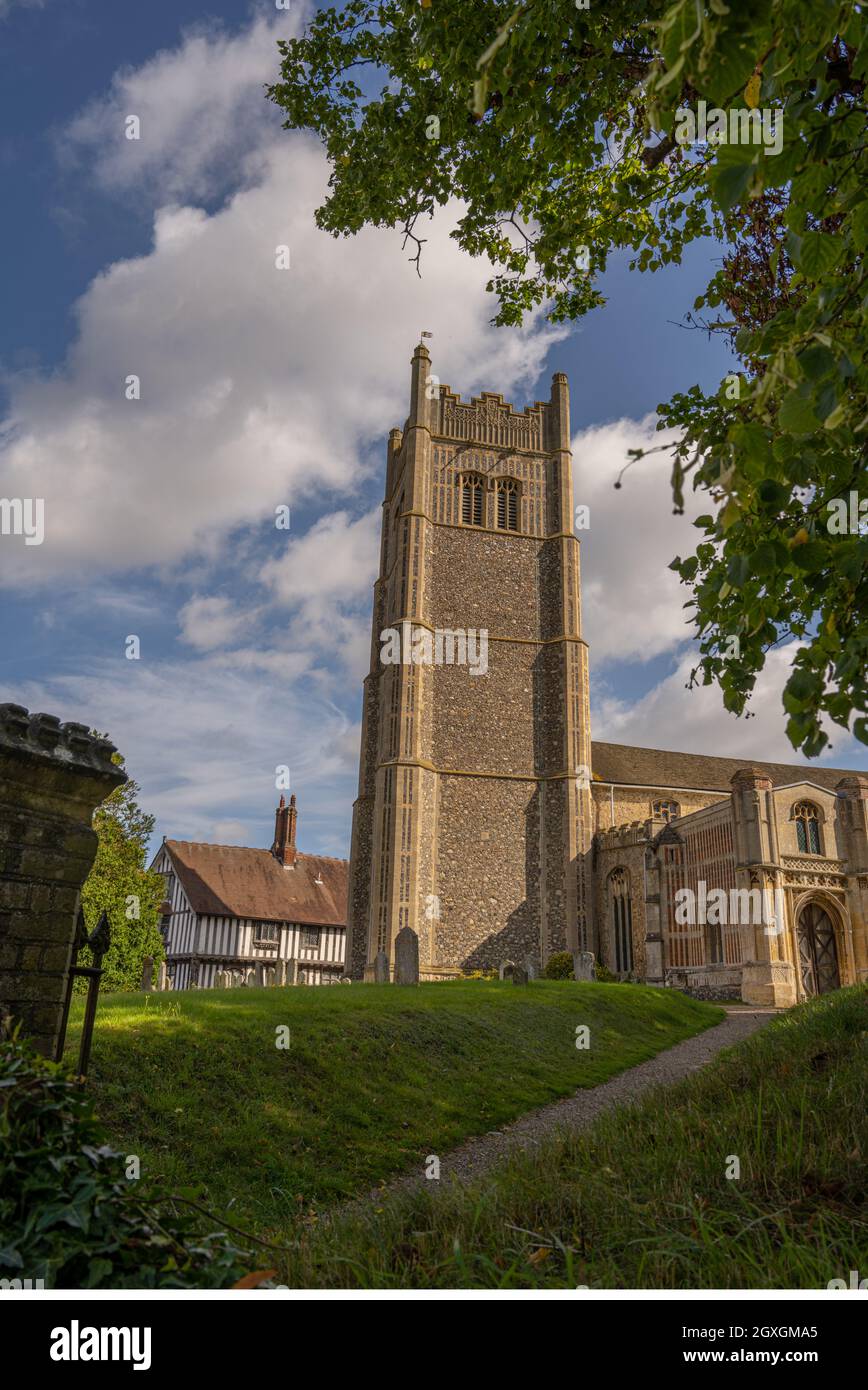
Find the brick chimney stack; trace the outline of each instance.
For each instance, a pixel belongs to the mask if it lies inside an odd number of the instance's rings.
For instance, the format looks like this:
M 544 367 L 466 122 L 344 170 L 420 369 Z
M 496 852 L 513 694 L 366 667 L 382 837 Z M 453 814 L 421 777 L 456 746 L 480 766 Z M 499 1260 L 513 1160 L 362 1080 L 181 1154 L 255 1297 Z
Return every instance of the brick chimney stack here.
M 284 867 L 294 867 L 297 852 L 296 847 L 296 828 L 297 820 L 296 797 L 292 794 L 287 808 L 284 795 L 281 795 L 279 805 L 276 811 L 274 842 L 270 851 Z

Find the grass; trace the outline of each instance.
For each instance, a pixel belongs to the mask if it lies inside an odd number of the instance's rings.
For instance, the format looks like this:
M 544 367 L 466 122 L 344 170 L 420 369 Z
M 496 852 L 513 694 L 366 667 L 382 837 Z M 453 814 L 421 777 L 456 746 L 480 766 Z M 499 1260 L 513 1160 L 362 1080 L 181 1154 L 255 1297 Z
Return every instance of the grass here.
M 88 1084 L 99 1115 L 122 1152 L 140 1156 L 143 1177 L 159 1178 L 169 1192 L 197 1187 L 196 1201 L 265 1238 L 285 1239 L 318 1208 L 366 1191 L 395 1173 L 423 1166 L 425 1158 L 583 1086 L 592 1086 L 721 1020 L 722 1011 L 672 992 L 637 986 L 535 981 L 526 987 L 481 980 L 405 987 L 368 985 L 103 996 L 99 1005 Z M 591 1049 L 576 1049 L 575 1028 L 582 1023 L 591 1027 Z M 70 1023 L 70 1056 L 77 1043 L 81 1004 Z M 277 1029 L 290 1028 L 290 1049 L 276 1047 Z
M 825 1288 L 829 1280 L 868 1270 L 864 1179 L 868 994 L 856 988 L 821 997 L 787 1013 L 679 1085 L 651 1094 L 643 1103 L 602 1116 L 585 1136 L 550 1140 L 466 1188 L 424 1189 L 390 1197 L 378 1206 L 354 1207 L 307 1233 L 281 1266 L 280 1280 L 294 1287 L 441 1288 Z M 740 1179 L 725 1177 L 732 1155 L 740 1160 Z

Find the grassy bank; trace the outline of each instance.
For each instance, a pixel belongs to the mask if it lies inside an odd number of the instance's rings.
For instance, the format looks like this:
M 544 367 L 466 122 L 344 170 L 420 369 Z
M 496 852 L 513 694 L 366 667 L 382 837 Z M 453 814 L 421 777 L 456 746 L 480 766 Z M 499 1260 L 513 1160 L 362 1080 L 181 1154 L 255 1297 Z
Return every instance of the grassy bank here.
M 583 1138 L 547 1142 L 470 1188 L 425 1189 L 346 1216 L 312 1230 L 281 1270 L 281 1280 L 297 1287 L 553 1288 L 599 1287 L 700 1288 L 725 1287 L 824 1288 L 830 1280 L 868 1269 L 864 1176 L 868 995 L 853 988 L 824 997 L 791 1011 L 678 1086 L 602 1118 Z M 725 1176 L 734 1155 L 741 1165 L 738 1180 Z
M 197 1188 L 196 1198 L 211 1210 L 263 1235 L 284 1238 L 302 1215 L 424 1162 L 426 1155 L 445 1152 L 469 1135 L 481 1133 L 581 1086 L 591 1086 L 720 1020 L 721 1011 L 674 993 L 636 986 L 537 981 L 524 988 L 488 980 L 403 987 L 369 985 L 322 989 L 242 990 L 105 996 L 99 1004 L 88 1088 L 113 1140 L 124 1152 L 140 1156 L 143 1176 L 159 1176 L 169 1190 Z M 575 1028 L 590 1026 L 591 1049 L 576 1050 Z M 290 1048 L 276 1047 L 280 1028 L 289 1028 Z M 76 1042 L 80 1008 L 70 1028 L 70 1050 Z

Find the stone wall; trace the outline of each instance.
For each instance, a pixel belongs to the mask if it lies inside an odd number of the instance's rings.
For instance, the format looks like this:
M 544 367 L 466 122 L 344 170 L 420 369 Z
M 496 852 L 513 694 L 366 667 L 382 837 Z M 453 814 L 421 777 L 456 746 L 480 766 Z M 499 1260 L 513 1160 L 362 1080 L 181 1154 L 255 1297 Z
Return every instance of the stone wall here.
M 92 736 L 86 727 L 44 714 L 31 715 L 20 705 L 0 704 L 0 1017 L 7 1023 L 20 1020 L 22 1034 L 31 1038 L 40 1052 L 51 1056 L 57 1041 L 79 906 L 79 891 L 93 863 L 98 840 L 91 826 L 93 810 L 127 776 L 111 763 L 114 745 Z

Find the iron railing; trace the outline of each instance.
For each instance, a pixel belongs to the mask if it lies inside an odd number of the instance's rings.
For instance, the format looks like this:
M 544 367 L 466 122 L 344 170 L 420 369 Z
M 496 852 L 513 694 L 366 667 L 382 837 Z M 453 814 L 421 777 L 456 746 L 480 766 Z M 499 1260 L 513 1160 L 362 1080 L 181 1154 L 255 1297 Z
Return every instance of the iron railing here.
M 64 1053 L 68 1020 L 75 978 L 85 978 L 89 981 L 80 1044 L 77 1074 L 80 1084 L 85 1080 L 90 1054 L 98 997 L 99 985 L 103 970 L 103 958 L 110 945 L 110 929 L 107 913 L 103 911 L 92 933 L 87 934 L 83 912 L 79 909 L 71 964 L 69 971 L 60 1027 L 54 1061 L 61 1061 Z M 76 963 L 82 946 L 87 946 L 92 954 L 93 962 L 92 966 L 80 966 Z

